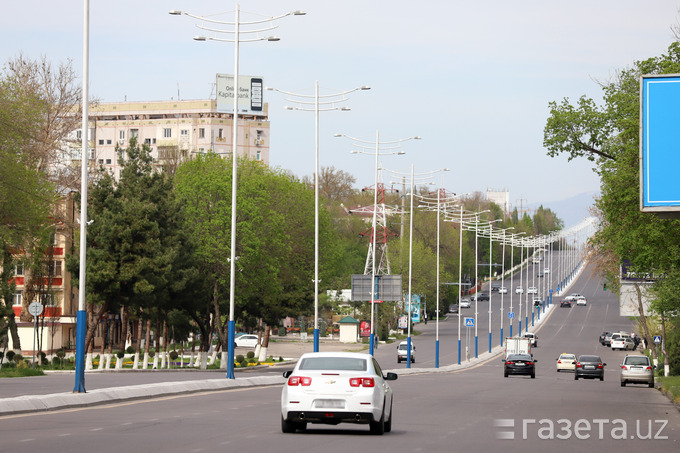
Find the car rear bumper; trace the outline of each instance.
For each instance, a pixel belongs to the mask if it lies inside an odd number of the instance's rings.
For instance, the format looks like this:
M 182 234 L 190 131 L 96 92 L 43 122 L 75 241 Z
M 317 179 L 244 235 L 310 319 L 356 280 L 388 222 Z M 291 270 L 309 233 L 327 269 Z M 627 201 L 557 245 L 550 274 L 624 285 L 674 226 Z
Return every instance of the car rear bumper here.
M 378 421 L 382 414 L 375 415 L 371 412 L 361 412 L 339 411 L 327 410 L 329 411 L 289 411 L 284 417 L 287 421 L 332 424 L 346 423 L 369 424 L 367 423 Z

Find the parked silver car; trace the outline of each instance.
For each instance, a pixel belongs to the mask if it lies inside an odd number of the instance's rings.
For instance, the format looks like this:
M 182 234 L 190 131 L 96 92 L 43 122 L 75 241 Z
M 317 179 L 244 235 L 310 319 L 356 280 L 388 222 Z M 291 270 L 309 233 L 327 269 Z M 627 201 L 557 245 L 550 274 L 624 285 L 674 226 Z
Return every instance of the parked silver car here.
M 624 387 L 628 383 L 647 383 L 650 388 L 654 388 L 654 368 L 648 356 L 643 355 L 626 355 L 621 366 L 621 386 Z

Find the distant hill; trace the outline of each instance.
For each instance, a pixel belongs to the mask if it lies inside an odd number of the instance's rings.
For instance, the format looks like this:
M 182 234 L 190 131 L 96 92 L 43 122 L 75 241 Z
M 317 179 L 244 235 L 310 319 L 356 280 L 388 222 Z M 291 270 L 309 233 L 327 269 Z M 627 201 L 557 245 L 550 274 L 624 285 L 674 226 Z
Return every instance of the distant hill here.
M 560 201 L 542 202 L 531 206 L 532 209 L 537 209 L 541 204 L 545 208 L 547 208 L 556 213 L 558 217 L 564 221 L 565 229 L 582 221 L 584 218 L 593 215 L 589 212 L 589 208 L 594 204 L 594 199 L 600 193 L 596 192 L 585 192 Z

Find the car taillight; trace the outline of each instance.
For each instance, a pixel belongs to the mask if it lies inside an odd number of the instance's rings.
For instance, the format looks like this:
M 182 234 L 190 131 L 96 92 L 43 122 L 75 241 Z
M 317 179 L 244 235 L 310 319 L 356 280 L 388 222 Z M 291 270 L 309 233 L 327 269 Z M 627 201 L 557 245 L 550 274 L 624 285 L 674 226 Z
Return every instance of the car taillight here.
M 309 377 L 295 376 L 291 376 L 288 380 L 288 385 L 291 386 L 299 386 L 297 385 L 306 386 L 310 386 L 313 378 Z
M 623 370 L 627 370 L 628 369 L 626 365 L 622 365 L 621 367 Z
M 577 368 L 581 368 L 581 366 L 580 362 L 577 362 L 576 365 Z
M 558 360 L 558 364 L 561 364 L 562 363 L 561 360 Z
M 512 361 L 506 361 L 506 365 L 512 365 L 515 363 Z
M 375 382 L 374 378 L 371 378 L 366 377 L 362 378 L 350 378 L 350 386 L 353 387 L 375 387 Z
M 603 368 L 603 367 L 602 363 L 599 363 L 597 367 L 598 369 Z
M 534 362 L 532 361 L 530 362 L 526 362 L 527 365 L 534 365 Z
M 646 369 L 648 371 L 652 370 L 652 367 L 651 366 L 647 366 Z

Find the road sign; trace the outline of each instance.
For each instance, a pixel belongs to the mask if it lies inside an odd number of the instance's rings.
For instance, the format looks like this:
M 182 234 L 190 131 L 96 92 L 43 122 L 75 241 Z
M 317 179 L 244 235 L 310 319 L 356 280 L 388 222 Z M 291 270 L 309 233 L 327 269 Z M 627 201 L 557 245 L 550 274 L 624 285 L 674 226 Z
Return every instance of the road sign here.
M 474 318 L 470 317 L 465 317 L 464 319 L 465 327 L 474 327 Z
M 513 312 L 509 312 L 508 314 L 508 318 L 510 319 L 514 319 L 515 317 L 515 313 Z
M 661 337 L 662 336 L 655 335 L 653 338 L 654 343 L 656 344 L 660 344 L 662 342 Z
M 29 313 L 33 316 L 36 317 L 41 315 L 43 311 L 43 306 L 41 303 L 37 302 L 31 302 L 33 303 L 29 304 L 28 309 Z

